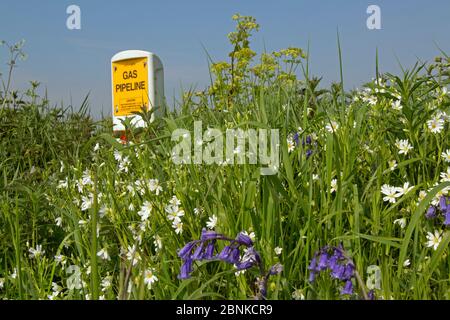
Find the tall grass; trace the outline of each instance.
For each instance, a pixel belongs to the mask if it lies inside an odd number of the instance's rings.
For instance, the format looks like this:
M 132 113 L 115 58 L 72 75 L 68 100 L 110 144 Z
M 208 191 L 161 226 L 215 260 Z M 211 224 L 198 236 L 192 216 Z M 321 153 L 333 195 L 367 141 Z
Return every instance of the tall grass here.
M 3 107 L 0 127 L 0 158 L 2 177 L 0 181 L 0 278 L 4 279 L 0 297 L 10 299 L 246 299 L 255 295 L 256 269 L 237 274 L 232 266 L 217 261 L 196 263 L 191 279 L 183 280 L 177 278 L 182 262 L 176 252 L 188 242 L 199 238 L 210 217 L 217 216 L 216 231 L 232 237 L 242 231 L 255 234 L 255 248 L 260 252 L 265 266 L 282 263 L 284 272 L 269 279 L 267 299 L 317 299 L 360 298 L 363 289 L 357 282 L 354 296 L 339 296 L 340 285 L 325 274 L 311 284 L 309 265 L 314 253 L 323 246 L 341 244 L 352 258 L 359 273 L 378 299 L 450 299 L 448 246 L 450 235 L 441 218 L 428 221 L 424 215 L 431 203 L 449 190 L 450 183 L 440 176 L 450 166 L 444 153 L 449 149 L 449 96 L 444 89 L 448 83 L 448 62 L 444 57 L 431 64 L 418 64 L 400 75 L 378 74 L 376 80 L 366 84 L 364 91 L 344 92 L 342 64 L 341 82 L 328 89 L 319 89 L 320 80 L 311 76 L 307 54 L 296 48 L 263 54 L 257 66 L 247 40 L 258 27 L 252 18 L 236 16 L 237 30 L 230 38 L 234 48 L 230 62 L 211 63 L 213 83 L 203 92 L 185 92 L 178 108 L 144 128 L 127 130 L 128 145 L 112 137 L 110 120 L 95 125 L 82 107 L 81 113 L 49 108 L 46 99 L 34 98 L 16 107 Z M 259 165 L 175 165 L 171 157 L 172 147 L 171 134 L 177 127 L 192 131 L 197 120 L 202 120 L 204 128 L 216 128 L 224 132 L 229 128 L 271 128 L 281 130 L 280 172 L 272 176 L 261 176 Z M 176 233 L 165 209 L 174 196 L 180 200 L 179 210 L 184 210 L 182 233 Z M 406 181 L 414 188 L 391 203 L 383 200 L 382 185 L 403 186 Z M 427 232 L 442 231 L 440 246 L 435 250 L 427 246 Z M 439 111 L 445 127 L 438 133 L 431 132 L 427 124 Z M 413 148 L 406 154 L 400 154 L 395 142 L 406 138 Z M 379 285 L 371 285 L 372 274 L 366 272 L 370 265 L 380 269 Z M 142 219 L 139 213 L 147 201 L 152 207 L 149 220 Z M 148 179 L 157 179 L 162 191 L 158 191 Z M 405 219 L 405 227 L 400 226 L 397 219 Z

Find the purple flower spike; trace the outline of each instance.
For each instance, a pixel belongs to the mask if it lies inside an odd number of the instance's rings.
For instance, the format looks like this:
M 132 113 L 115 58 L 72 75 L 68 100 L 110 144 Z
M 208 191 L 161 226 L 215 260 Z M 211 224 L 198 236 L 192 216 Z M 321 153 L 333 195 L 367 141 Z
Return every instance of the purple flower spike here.
M 329 271 L 329 275 L 332 279 L 336 279 L 346 283 L 341 291 L 341 295 L 349 294 L 353 294 L 353 285 L 352 281 L 355 277 L 356 272 L 354 263 L 347 255 L 341 243 L 338 247 L 333 247 L 325 246 L 317 252 L 315 254 L 311 261 L 309 268 L 310 270 L 309 281 L 313 282 L 318 274 L 324 271 Z
M 436 217 L 436 207 L 432 206 L 430 206 L 427 211 L 425 216 L 427 219 L 431 219 Z
M 311 261 L 309 266 L 308 269 L 314 271 L 316 270 L 317 260 L 317 259 L 315 256 Z
M 192 241 L 188 243 L 178 252 L 178 256 L 184 260 L 186 260 L 189 256 L 194 247 L 198 242 L 199 241 Z
M 445 216 L 445 218 L 444 225 L 446 226 L 450 226 L 450 206 L 448 206 L 447 209 Z
M 217 239 L 221 237 L 221 235 L 220 235 L 214 231 L 208 231 L 205 229 L 203 229 L 202 232 L 201 237 L 201 241 L 205 241 Z
M 242 233 L 239 233 L 236 239 L 237 242 L 242 245 L 249 247 L 253 245 L 253 242 L 250 237 L 246 235 L 241 232 Z
M 194 260 L 198 260 L 202 259 L 203 255 L 203 251 L 204 243 L 202 242 L 203 243 L 199 244 L 191 258 Z
M 343 275 L 344 280 L 348 280 L 352 278 L 354 276 L 354 272 L 355 268 L 353 264 L 349 263 L 345 268 Z
M 306 152 L 306 157 L 308 158 L 312 156 L 313 152 L 311 149 L 308 149 Z
M 251 246 L 251 251 L 253 254 L 254 261 L 258 264 L 262 263 L 261 262 L 261 258 L 258 252 L 252 247 Z
M 333 255 L 332 255 L 328 261 L 328 267 L 332 270 L 333 270 L 337 267 L 338 263 L 338 258 L 335 254 Z
M 180 273 L 178 276 L 179 279 L 186 279 L 190 278 L 190 274 L 192 271 L 192 264 L 193 260 L 191 259 L 186 259 L 183 264 L 181 268 Z
M 444 196 L 443 195 L 440 199 L 439 204 L 441 212 L 442 211 L 446 211 L 448 207 L 447 202 L 447 198 Z
M 206 248 L 203 258 L 208 260 L 213 259 L 214 252 L 215 248 L 215 240 L 209 242 Z
M 338 264 L 333 270 L 332 268 L 331 276 L 336 279 L 343 280 L 344 280 L 344 278 L 345 266 Z
M 347 280 L 344 287 L 341 291 L 341 294 L 344 295 L 352 295 L 353 293 L 353 285 L 351 280 Z
M 230 264 L 235 264 L 239 263 L 240 255 L 240 250 L 237 248 L 233 248 L 230 255 L 228 257 L 227 262 L 232 263 Z
M 242 233 L 238 234 L 235 239 L 225 236 L 225 235 L 203 229 L 201 235 L 201 239 L 192 241 L 186 244 L 183 248 L 178 251 L 178 256 L 183 259 L 178 278 L 181 279 L 188 279 L 193 270 L 193 261 L 212 260 L 217 260 L 231 264 L 232 264 L 239 270 L 243 270 L 248 269 L 254 266 L 260 266 L 262 263 L 259 253 L 254 249 L 252 240 L 249 237 Z M 216 254 L 216 242 L 219 240 L 225 241 L 229 243 L 221 250 L 219 254 Z M 245 253 L 241 258 L 241 250 L 245 249 Z M 269 277 L 271 273 L 267 273 L 263 278 Z M 260 268 L 260 272 L 265 269 Z
M 237 270 L 239 271 L 248 269 L 254 266 L 254 261 L 248 260 L 250 261 L 241 262 L 237 263 L 236 266 Z
M 283 266 L 280 264 L 278 263 L 276 264 L 270 268 L 269 274 L 271 275 L 275 275 L 280 274 L 283 270 Z
M 310 144 L 311 146 L 312 140 L 311 136 L 307 136 L 306 138 L 306 142 L 309 146 Z
M 299 146 L 299 133 L 295 133 L 294 137 L 293 138 L 297 146 L 298 144 Z
M 325 252 L 320 255 L 318 266 L 318 270 L 321 271 L 326 269 L 328 265 L 328 254 Z
M 218 259 L 222 260 L 226 262 L 227 261 L 229 256 L 231 253 L 231 247 L 229 246 L 225 246 L 222 250 L 218 256 Z

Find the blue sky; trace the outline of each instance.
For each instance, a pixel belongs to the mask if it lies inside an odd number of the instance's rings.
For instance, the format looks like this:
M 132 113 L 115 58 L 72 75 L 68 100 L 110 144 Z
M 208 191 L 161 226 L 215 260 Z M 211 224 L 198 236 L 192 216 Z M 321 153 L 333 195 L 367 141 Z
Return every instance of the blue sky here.
M 399 72 L 398 60 L 407 68 L 419 59 L 429 61 L 439 54 L 435 42 L 446 52 L 450 52 L 450 0 L 420 0 L 397 1 L 331 0 L 314 1 L 290 0 L 269 1 L 263 0 L 226 0 L 157 1 L 49 0 L 33 1 L 1 0 L 0 21 L 0 39 L 12 42 L 22 39 L 26 40 L 25 51 L 30 57 L 15 70 L 14 88 L 25 89 L 29 80 L 40 81 L 53 103 L 67 105 L 71 103 L 77 108 L 86 94 L 91 91 L 90 105 L 93 115 L 110 114 L 111 105 L 110 76 L 110 58 L 119 51 L 129 49 L 139 49 L 154 52 L 162 59 L 165 69 L 166 96 L 170 105 L 183 88 L 195 87 L 200 89 L 208 85 L 209 77 L 205 47 L 214 60 L 224 60 L 230 48 L 226 36 L 235 27 L 231 17 L 235 13 L 254 16 L 262 28 L 253 38 L 253 46 L 259 53 L 265 49 L 271 51 L 291 46 L 306 48 L 309 41 L 312 73 L 324 77 L 323 85 L 339 79 L 336 31 L 339 27 L 343 51 L 344 75 L 347 89 L 357 87 L 374 76 L 376 47 L 379 51 L 381 71 Z M 81 9 L 82 30 L 67 30 L 66 25 L 66 7 L 76 3 Z M 371 3 L 381 7 L 382 30 L 370 30 L 366 28 L 367 8 Z M 0 48 L 0 70 L 4 71 L 6 59 L 4 48 Z

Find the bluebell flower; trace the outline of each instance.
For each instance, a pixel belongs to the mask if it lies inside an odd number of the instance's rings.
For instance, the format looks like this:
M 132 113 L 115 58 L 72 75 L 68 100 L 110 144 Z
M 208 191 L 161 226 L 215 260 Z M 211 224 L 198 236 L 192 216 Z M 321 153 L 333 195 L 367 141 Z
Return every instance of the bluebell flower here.
M 449 207 L 448 205 L 447 210 L 445 214 L 445 218 L 444 225 L 446 226 L 450 226 L 450 205 Z
M 228 258 L 231 253 L 231 247 L 228 245 L 224 247 L 218 256 L 218 259 L 225 261 L 227 261 Z
M 220 235 L 214 231 L 208 230 L 205 229 L 205 227 L 202 231 L 201 237 L 201 241 L 205 241 L 217 239 L 221 237 L 221 235 Z
M 425 216 L 427 219 L 431 219 L 436 217 L 436 207 L 432 206 L 430 206 L 427 211 Z
M 293 138 L 297 146 L 298 144 L 299 146 L 299 133 L 298 132 L 294 134 Z
M 446 211 L 447 209 L 447 198 L 444 196 L 443 195 L 440 199 L 439 204 L 441 212 L 442 211 Z
M 195 240 L 187 243 L 183 248 L 179 250 L 178 255 L 183 261 L 179 276 L 180 279 L 186 279 L 190 277 L 190 273 L 192 273 L 192 267 L 193 261 L 212 260 L 217 260 L 232 264 L 239 270 L 244 270 L 261 264 L 261 259 L 258 252 L 254 249 L 252 240 L 247 235 L 240 233 L 233 239 L 209 230 L 203 229 L 201 235 L 200 240 Z M 220 252 L 220 253 L 215 256 L 217 240 L 222 240 L 230 242 Z M 241 247 L 244 247 L 246 250 L 245 254 L 241 258 Z
M 345 267 L 345 269 L 343 275 L 343 280 L 347 280 L 352 278 L 354 276 L 354 272 L 355 268 L 353 264 L 354 263 L 348 263 Z
M 253 246 L 253 241 L 246 235 L 242 233 L 238 234 L 235 239 L 229 238 L 221 234 L 203 229 L 201 235 L 200 240 L 195 240 L 188 243 L 178 252 L 178 256 L 184 260 L 178 276 L 179 279 L 188 279 L 193 271 L 193 261 L 212 260 L 220 261 L 233 264 L 238 271 L 245 270 L 254 267 L 258 267 L 261 275 L 257 281 L 258 292 L 256 298 L 265 299 L 267 292 L 267 282 L 270 276 L 278 274 L 282 272 L 283 268 L 282 264 L 277 264 L 271 267 L 267 273 L 264 270 L 261 257 Z M 218 254 L 214 255 L 216 251 L 216 245 L 219 239 L 228 242 Z M 245 253 L 241 256 L 241 249 Z
M 250 268 L 254 266 L 256 262 L 248 260 L 250 261 L 238 262 L 240 263 L 236 264 L 236 269 L 239 271 L 245 270 Z
M 302 146 L 309 145 L 313 144 L 312 143 L 312 139 L 311 136 L 307 136 L 306 138 L 302 140 Z
M 331 276 L 336 279 L 343 280 L 344 278 L 345 266 L 340 264 L 337 264 L 334 269 L 331 269 Z
M 194 260 L 201 260 L 203 257 L 203 252 L 204 242 L 201 242 L 197 247 L 192 256 L 190 257 Z
M 334 270 L 337 266 L 338 261 L 338 257 L 336 255 L 332 255 L 328 261 L 328 265 L 331 270 Z
M 353 293 L 353 285 L 351 280 L 347 280 L 344 287 L 341 291 L 341 295 L 352 295 Z
M 195 246 L 198 242 L 199 241 L 192 241 L 188 243 L 180 250 L 179 249 L 178 256 L 184 260 L 188 258 L 191 252 Z
M 240 232 L 236 238 L 236 240 L 238 243 L 248 247 L 253 246 L 253 243 L 250 237 L 246 235 L 241 232 L 241 234 Z
M 215 247 L 215 240 L 211 241 L 210 240 L 206 247 L 203 258 L 204 259 L 208 260 L 213 259 L 214 255 Z
M 353 294 L 353 287 L 352 280 L 355 276 L 355 266 L 352 260 L 346 256 L 342 244 L 337 247 L 331 247 L 327 246 L 316 252 L 311 261 L 308 269 L 310 270 L 309 281 L 311 282 L 315 281 L 317 274 L 325 271 L 329 271 L 332 278 L 345 282 L 344 288 L 341 290 L 341 294 Z
M 312 144 L 312 140 L 311 136 L 307 136 L 306 139 L 306 144 L 311 145 Z
M 320 255 L 319 259 L 318 268 L 319 271 L 325 270 L 328 266 L 328 254 L 325 252 L 324 252 Z
M 185 259 L 183 264 L 180 270 L 180 274 L 178 276 L 179 279 L 188 279 L 190 276 L 191 271 L 192 273 L 192 266 L 193 260 L 189 258 L 187 259 Z
M 444 225 L 446 226 L 450 226 L 450 207 L 449 200 L 450 198 L 445 196 L 441 196 L 439 200 L 439 205 L 437 206 L 433 206 L 433 205 L 429 207 L 425 215 L 426 219 L 430 219 L 438 217 L 438 213 L 439 213 L 439 217 L 443 216 L 444 218 Z
M 276 264 L 270 268 L 269 273 L 271 275 L 275 275 L 280 274 L 283 270 L 283 266 L 280 264 L 278 263 Z
M 229 254 L 227 261 L 225 261 L 232 264 L 236 264 L 239 263 L 240 257 L 240 252 L 239 248 L 233 248 L 231 251 L 230 256 Z

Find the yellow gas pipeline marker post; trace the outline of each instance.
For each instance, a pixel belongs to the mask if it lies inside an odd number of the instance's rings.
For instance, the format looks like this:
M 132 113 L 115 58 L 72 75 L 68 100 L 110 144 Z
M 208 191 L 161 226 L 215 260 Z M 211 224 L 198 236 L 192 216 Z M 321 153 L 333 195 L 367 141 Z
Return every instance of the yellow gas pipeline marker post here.
M 111 60 L 112 86 L 112 104 L 113 128 L 114 132 L 123 132 L 125 129 L 121 121 L 128 118 L 132 118 L 131 122 L 134 127 L 144 127 L 145 123 L 140 116 L 133 114 L 135 112 L 139 112 L 143 109 L 150 110 L 154 109 L 151 120 L 152 122 L 155 116 L 159 116 L 163 114 L 164 100 L 164 75 L 162 62 L 157 56 L 150 52 L 135 50 L 129 50 L 120 52 L 113 56 Z

